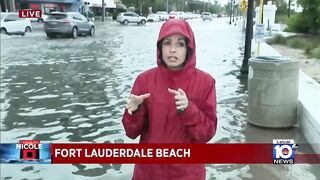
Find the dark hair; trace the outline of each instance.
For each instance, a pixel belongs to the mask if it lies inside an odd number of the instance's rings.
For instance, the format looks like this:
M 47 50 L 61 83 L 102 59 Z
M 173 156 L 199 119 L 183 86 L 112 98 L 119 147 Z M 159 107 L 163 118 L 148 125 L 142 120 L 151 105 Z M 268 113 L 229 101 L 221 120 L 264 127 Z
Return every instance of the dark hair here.
M 185 43 L 187 44 L 187 48 L 186 59 L 183 64 L 184 65 L 191 56 L 193 52 L 192 48 L 189 47 L 189 39 L 187 38 L 185 38 Z M 159 52 L 159 57 L 158 57 L 164 65 L 166 65 L 163 60 L 162 57 L 162 48 L 163 40 L 165 39 L 161 39 L 157 44 L 157 49 L 158 47 L 160 54 Z

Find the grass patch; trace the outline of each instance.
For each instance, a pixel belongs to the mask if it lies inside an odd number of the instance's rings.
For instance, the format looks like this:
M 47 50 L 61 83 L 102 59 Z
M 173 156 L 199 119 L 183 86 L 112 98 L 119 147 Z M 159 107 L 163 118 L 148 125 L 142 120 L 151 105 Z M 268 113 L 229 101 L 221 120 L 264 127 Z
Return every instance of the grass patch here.
M 292 48 L 304 50 L 306 54 L 310 57 L 320 59 L 320 35 L 303 35 L 295 37 L 287 38 L 277 35 L 276 37 L 272 39 L 269 43 L 272 44 L 278 44 L 287 46 Z
M 270 40 L 269 41 L 268 43 L 272 44 L 276 44 L 287 45 L 287 39 L 284 37 L 280 35 L 276 35 L 275 37 Z
M 288 40 L 289 47 L 291 47 L 297 49 L 304 49 L 308 44 L 308 42 L 304 39 L 299 38 L 295 38 L 291 40 Z M 311 47 L 310 45 L 309 47 Z
M 316 58 L 320 60 L 320 47 L 316 48 L 311 51 L 311 57 L 312 57 Z

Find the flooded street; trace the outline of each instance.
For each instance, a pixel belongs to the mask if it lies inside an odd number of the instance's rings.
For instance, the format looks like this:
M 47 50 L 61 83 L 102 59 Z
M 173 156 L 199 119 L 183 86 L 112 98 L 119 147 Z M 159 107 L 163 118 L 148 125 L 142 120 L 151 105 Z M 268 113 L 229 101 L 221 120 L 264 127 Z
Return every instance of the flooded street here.
M 76 40 L 69 38 L 48 39 L 39 24 L 35 24 L 33 32 L 23 37 L 1 35 L 1 143 L 16 143 L 20 140 L 27 140 L 31 139 L 40 140 L 45 143 L 64 143 L 68 142 L 87 143 L 133 143 L 139 141 L 126 138 L 121 121 L 122 116 L 133 82 L 138 74 L 145 70 L 156 66 L 156 43 L 162 23 L 148 23 L 144 26 L 130 25 L 124 26 L 114 22 L 96 23 L 96 36 L 80 37 Z M 244 39 L 244 33 L 236 26 L 230 26 L 225 18 L 216 18 L 211 21 L 204 22 L 199 19 L 189 21 L 195 34 L 197 49 L 197 67 L 211 74 L 216 80 L 218 123 L 217 134 L 209 143 L 224 143 L 259 142 L 272 143 L 273 138 L 292 138 L 299 144 L 307 143 L 297 128 L 287 129 L 264 129 L 247 124 L 247 82 L 237 78 L 243 57 Z M 1 179 L 98 179 L 125 180 L 130 179 L 133 169 L 133 165 L 124 164 L 120 165 L 116 164 L 46 165 L 21 165 L 1 164 Z M 207 169 L 207 179 L 268 179 L 280 180 L 305 179 L 309 180 L 320 179 L 320 165 L 232 165 L 208 164 Z M 312 153 L 311 149 L 307 146 L 300 151 Z

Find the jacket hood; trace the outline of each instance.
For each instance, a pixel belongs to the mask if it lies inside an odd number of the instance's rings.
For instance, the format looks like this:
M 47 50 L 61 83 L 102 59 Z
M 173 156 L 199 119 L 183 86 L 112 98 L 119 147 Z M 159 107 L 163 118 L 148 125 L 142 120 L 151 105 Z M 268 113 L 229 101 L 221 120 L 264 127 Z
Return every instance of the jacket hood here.
M 162 69 L 167 69 L 167 68 L 162 60 L 161 53 L 161 46 L 160 42 L 166 37 L 176 34 L 181 34 L 185 36 L 187 40 L 188 52 L 189 50 L 185 64 L 182 70 L 183 71 L 188 70 L 186 69 L 191 69 L 195 68 L 196 64 L 196 63 L 195 40 L 193 31 L 192 30 L 188 22 L 184 20 L 169 20 L 163 24 L 160 30 L 160 31 L 157 43 L 157 65 Z

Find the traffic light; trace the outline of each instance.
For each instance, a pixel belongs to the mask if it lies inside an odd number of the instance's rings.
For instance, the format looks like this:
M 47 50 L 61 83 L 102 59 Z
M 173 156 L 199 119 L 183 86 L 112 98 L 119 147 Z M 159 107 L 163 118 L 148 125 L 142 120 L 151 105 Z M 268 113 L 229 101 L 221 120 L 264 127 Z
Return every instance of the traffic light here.
M 240 3 L 240 8 L 242 12 L 246 12 L 248 8 L 248 0 L 241 0 Z

